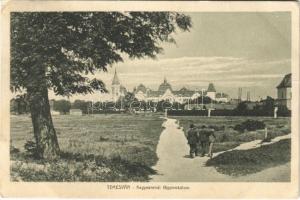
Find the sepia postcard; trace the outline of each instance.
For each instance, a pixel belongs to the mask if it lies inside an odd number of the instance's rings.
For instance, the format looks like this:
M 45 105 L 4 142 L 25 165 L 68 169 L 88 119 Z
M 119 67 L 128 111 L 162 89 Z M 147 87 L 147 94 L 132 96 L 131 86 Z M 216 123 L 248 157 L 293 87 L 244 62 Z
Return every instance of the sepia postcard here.
M 0 196 L 7 197 L 157 198 L 296 198 L 299 190 L 299 6 L 293 2 L 215 2 L 181 1 L 9 1 L 2 6 L 1 71 Z

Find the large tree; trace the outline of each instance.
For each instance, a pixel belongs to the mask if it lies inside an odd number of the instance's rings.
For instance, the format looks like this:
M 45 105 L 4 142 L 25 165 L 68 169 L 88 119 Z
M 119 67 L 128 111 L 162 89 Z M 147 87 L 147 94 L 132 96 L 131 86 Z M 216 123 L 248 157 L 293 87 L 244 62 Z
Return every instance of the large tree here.
M 162 52 L 161 42 L 174 42 L 173 34 L 178 28 L 184 31 L 190 30 L 191 24 L 190 17 L 183 14 L 166 12 L 42 12 L 16 12 L 11 14 L 11 91 L 25 91 L 28 97 L 35 139 L 40 157 L 50 159 L 59 156 L 59 147 L 50 112 L 48 96 L 48 89 L 53 90 L 56 95 L 69 96 L 76 93 L 86 94 L 98 90 L 106 93 L 105 84 L 100 80 L 87 78 L 87 74 L 93 74 L 98 71 L 107 71 L 107 67 L 123 60 L 122 57 L 127 54 L 129 58 L 155 57 Z

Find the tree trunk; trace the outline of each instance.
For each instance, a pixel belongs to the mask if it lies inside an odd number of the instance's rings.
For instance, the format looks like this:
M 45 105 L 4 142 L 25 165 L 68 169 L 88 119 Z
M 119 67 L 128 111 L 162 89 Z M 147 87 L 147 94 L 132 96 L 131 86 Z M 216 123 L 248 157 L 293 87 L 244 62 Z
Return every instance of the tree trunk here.
M 46 86 L 38 85 L 37 88 L 31 89 L 33 88 L 27 90 L 29 99 L 30 109 L 33 127 L 35 140 L 36 140 L 37 152 L 37 157 L 44 158 L 50 160 L 56 158 L 59 154 L 59 147 L 55 129 L 54 128 L 50 111 L 50 106 L 48 96 L 48 90 Z

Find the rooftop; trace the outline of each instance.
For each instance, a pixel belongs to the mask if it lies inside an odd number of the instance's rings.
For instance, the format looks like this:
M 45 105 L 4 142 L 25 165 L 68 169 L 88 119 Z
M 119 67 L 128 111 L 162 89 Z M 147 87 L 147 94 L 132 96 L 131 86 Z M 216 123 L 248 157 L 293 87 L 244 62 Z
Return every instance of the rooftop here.
M 112 81 L 112 85 L 119 85 L 120 83 L 119 79 L 117 75 L 116 68 L 115 71 L 114 76 Z
M 283 79 L 277 87 L 278 88 L 290 88 L 291 86 L 291 73 L 286 75 L 285 76 Z
M 208 92 L 216 92 L 216 90 L 213 84 L 214 83 L 209 83 L 209 85 L 207 91 Z

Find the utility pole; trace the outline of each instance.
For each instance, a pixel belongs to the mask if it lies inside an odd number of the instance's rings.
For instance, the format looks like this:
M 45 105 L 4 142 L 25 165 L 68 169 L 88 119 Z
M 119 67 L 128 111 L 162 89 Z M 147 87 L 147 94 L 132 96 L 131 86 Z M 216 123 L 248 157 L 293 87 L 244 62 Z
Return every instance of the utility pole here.
M 198 96 L 196 96 L 196 108 L 198 111 Z M 196 90 L 195 88 L 194 94 L 196 94 Z
M 247 101 L 250 102 L 250 91 L 247 91 Z
M 121 96 L 121 101 L 120 110 L 122 110 L 122 106 L 123 98 Z
M 241 102 L 242 96 L 242 88 L 238 88 L 238 102 Z
M 204 89 L 202 87 L 201 91 L 202 103 L 201 108 L 202 106 L 202 111 L 204 106 L 203 103 L 203 97 Z

